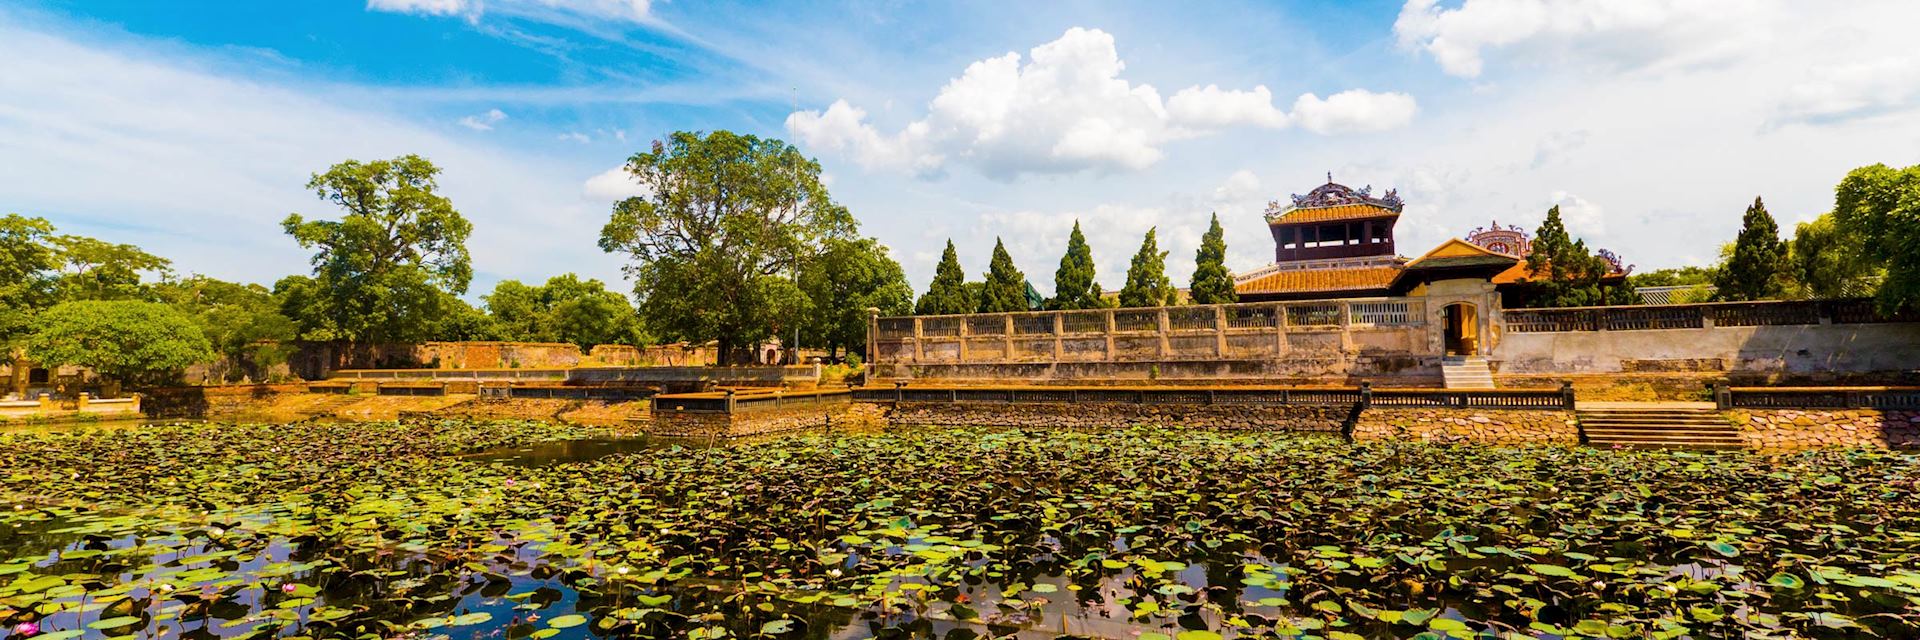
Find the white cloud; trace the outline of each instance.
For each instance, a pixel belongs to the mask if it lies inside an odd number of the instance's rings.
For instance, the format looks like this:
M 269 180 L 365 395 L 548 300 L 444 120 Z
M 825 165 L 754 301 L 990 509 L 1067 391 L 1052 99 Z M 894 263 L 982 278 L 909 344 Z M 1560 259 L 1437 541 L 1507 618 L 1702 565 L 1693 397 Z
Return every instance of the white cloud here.
M 965 161 L 987 176 L 1005 180 L 1024 174 L 1137 172 L 1161 161 L 1163 143 L 1240 125 L 1286 127 L 1291 117 L 1273 105 L 1271 92 L 1262 85 L 1250 91 L 1223 90 L 1214 85 L 1187 88 L 1165 102 L 1153 86 L 1133 83 L 1120 75 L 1125 68 L 1111 35 L 1097 29 L 1073 28 L 1066 31 L 1060 38 L 1033 48 L 1024 60 L 1017 52 L 977 61 L 945 85 L 930 103 L 928 114 L 890 135 L 881 133 L 864 111 L 840 99 L 823 111 L 798 111 L 787 117 L 787 129 L 807 148 L 845 154 L 866 168 L 902 171 L 924 176 L 939 175 L 950 161 Z M 1327 101 L 1303 95 L 1311 130 L 1322 133 L 1374 130 L 1406 124 L 1414 112 L 1411 96 L 1348 90 Z
M 478 131 L 492 131 L 495 125 L 508 118 L 506 114 L 498 109 L 492 109 L 483 114 L 466 116 L 459 120 L 459 125 Z
M 1551 195 L 1549 204 L 1560 208 L 1562 220 L 1570 234 L 1578 238 L 1585 236 L 1606 236 L 1606 219 L 1603 208 L 1598 204 L 1566 191 L 1554 191 Z
M 1178 92 L 1168 101 L 1168 112 L 1176 122 L 1204 128 L 1220 128 L 1242 125 L 1250 125 L 1279 129 L 1289 125 L 1289 114 L 1273 106 L 1271 91 L 1265 86 L 1257 86 L 1251 91 L 1221 90 L 1215 85 L 1210 84 L 1203 88 L 1191 87 Z
M 651 21 L 651 0 L 486 0 L 367 0 L 366 10 L 434 16 L 463 16 L 473 21 L 489 11 L 538 19 L 543 16 L 624 20 L 635 22 Z
M 1790 86 L 1780 108 L 1783 120 L 1824 121 L 1874 115 L 1911 106 L 1920 96 L 1920 61 L 1903 55 L 1870 60 L 1818 67 L 1809 71 L 1810 78 Z
M 1293 117 L 1302 127 L 1319 134 L 1332 134 L 1354 132 L 1375 132 L 1398 128 L 1410 123 L 1417 111 L 1417 106 L 1413 97 L 1403 93 L 1375 93 L 1359 89 L 1338 92 L 1324 100 L 1311 93 L 1300 96 L 1294 104 Z
M 1453 9 L 1439 6 L 1438 0 L 1406 0 L 1393 27 L 1402 47 L 1426 52 L 1450 75 L 1470 78 L 1480 76 L 1490 55 L 1501 54 L 1533 65 L 1578 61 L 1607 67 L 1680 66 L 1726 60 L 1757 44 L 1765 42 L 1781 0 L 1466 0 Z
M 1232 203 L 1260 196 L 1260 179 L 1251 171 L 1243 169 L 1233 173 L 1219 186 L 1214 190 L 1213 195 L 1215 201 L 1221 203 Z
M 646 195 L 651 192 L 644 186 L 635 181 L 625 167 L 621 166 L 599 173 L 585 181 L 583 186 L 582 197 L 594 202 L 608 204 L 631 197 L 637 197 Z
M 580 132 L 567 132 L 558 135 L 556 138 L 562 141 L 569 141 L 583 144 L 587 144 L 591 142 L 590 136 Z

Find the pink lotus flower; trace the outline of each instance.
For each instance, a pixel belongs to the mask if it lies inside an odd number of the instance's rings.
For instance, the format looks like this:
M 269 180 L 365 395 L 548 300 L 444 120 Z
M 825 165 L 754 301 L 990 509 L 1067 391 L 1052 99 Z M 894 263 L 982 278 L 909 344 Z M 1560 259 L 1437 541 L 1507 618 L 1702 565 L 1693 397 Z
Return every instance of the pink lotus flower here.
M 291 583 L 284 583 L 281 586 L 281 591 L 286 594 L 291 594 L 295 592 L 297 588 L 295 584 Z
M 23 622 L 14 626 L 12 630 L 14 635 L 23 637 L 37 634 L 40 630 L 39 625 L 35 622 Z

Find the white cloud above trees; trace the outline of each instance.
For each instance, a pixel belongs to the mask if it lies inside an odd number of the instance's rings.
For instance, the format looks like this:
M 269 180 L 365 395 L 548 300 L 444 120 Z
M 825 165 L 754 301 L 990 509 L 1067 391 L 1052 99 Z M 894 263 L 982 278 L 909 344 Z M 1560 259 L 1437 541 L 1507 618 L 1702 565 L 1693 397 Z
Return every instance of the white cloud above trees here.
M 1412 95 L 1349 90 L 1323 100 L 1311 94 L 1300 96 L 1291 114 L 1275 106 L 1270 89 L 1231 90 L 1212 85 L 1188 87 L 1165 100 L 1154 86 L 1128 80 L 1113 37 L 1104 31 L 1077 27 L 1023 55 L 1014 52 L 974 62 L 944 86 L 929 104 L 927 114 L 891 134 L 883 133 L 860 108 L 840 99 L 824 110 L 797 111 L 786 119 L 787 130 L 811 151 L 843 154 L 867 168 L 935 177 L 960 162 L 992 178 L 1005 180 L 1027 174 L 1119 173 L 1143 170 L 1162 161 L 1166 142 L 1209 135 L 1238 125 L 1282 129 L 1298 121 L 1303 128 L 1322 134 L 1386 130 L 1408 124 L 1417 110 Z

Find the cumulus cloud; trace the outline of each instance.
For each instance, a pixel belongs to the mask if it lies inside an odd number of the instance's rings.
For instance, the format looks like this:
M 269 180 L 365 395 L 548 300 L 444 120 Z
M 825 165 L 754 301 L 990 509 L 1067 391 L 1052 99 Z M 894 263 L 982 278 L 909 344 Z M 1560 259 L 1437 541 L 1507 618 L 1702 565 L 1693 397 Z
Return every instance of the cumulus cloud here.
M 459 125 L 478 131 L 492 131 L 495 125 L 508 118 L 506 114 L 498 109 L 492 109 L 483 114 L 466 116 L 459 120 Z
M 621 166 L 599 173 L 585 181 L 581 197 L 594 202 L 608 203 L 649 194 L 649 190 L 635 180 L 625 167 Z
M 1324 100 L 1311 93 L 1300 96 L 1294 104 L 1293 117 L 1303 128 L 1322 134 L 1383 131 L 1404 126 L 1412 120 L 1418 108 L 1413 97 L 1403 93 L 1375 93 L 1359 89 L 1336 93 Z
M 1164 101 L 1156 87 L 1127 80 L 1112 36 L 1098 29 L 1073 28 L 1022 56 L 1014 52 L 974 62 L 942 88 L 929 105 L 927 115 L 892 134 L 882 133 L 861 109 L 839 99 L 825 110 L 791 113 L 785 124 L 792 135 L 810 149 L 841 153 L 867 168 L 903 171 L 923 176 L 939 175 L 951 162 L 962 161 L 995 179 L 1009 179 L 1024 174 L 1138 171 L 1162 160 L 1162 144 L 1235 126 L 1286 127 L 1297 116 L 1315 133 L 1380 130 L 1405 124 L 1416 111 L 1411 96 L 1349 90 L 1324 101 L 1309 94 L 1296 103 L 1297 115 L 1274 107 L 1271 91 L 1262 85 L 1246 91 L 1222 89 L 1215 85 L 1187 88 Z
M 1782 0 L 1466 0 L 1455 7 L 1441 7 L 1438 0 L 1406 0 L 1393 27 L 1402 47 L 1427 53 L 1450 75 L 1469 78 L 1481 75 L 1489 57 L 1497 53 L 1538 63 L 1578 60 L 1610 67 L 1679 66 L 1727 59 L 1763 41 Z
M 461 14 L 478 10 L 478 5 L 467 0 L 368 0 L 366 7 L 371 11 L 379 11 L 441 16 Z
M 575 142 L 581 144 L 587 144 L 591 142 L 591 137 L 581 132 L 566 132 L 556 136 L 557 140 Z
M 1603 208 L 1598 204 L 1566 191 L 1554 191 L 1550 198 L 1550 205 L 1559 207 L 1563 222 L 1571 234 L 1577 237 L 1584 236 L 1604 236 L 1606 232 L 1606 221 Z
M 1213 195 L 1215 202 L 1222 203 L 1233 203 L 1260 196 L 1260 179 L 1251 171 L 1243 169 L 1233 173 L 1219 186 L 1214 190 Z

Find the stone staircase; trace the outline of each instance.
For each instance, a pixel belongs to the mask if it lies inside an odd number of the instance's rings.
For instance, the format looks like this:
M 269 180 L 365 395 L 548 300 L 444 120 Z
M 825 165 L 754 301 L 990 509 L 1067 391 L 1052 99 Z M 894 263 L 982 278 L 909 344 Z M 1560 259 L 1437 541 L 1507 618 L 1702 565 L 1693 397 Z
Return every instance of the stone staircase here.
M 1442 362 L 1442 372 L 1445 389 L 1491 389 L 1495 387 L 1491 372 L 1485 359 L 1480 356 L 1446 356 Z
M 1714 449 L 1742 449 L 1746 446 L 1737 429 L 1709 404 L 1705 406 L 1689 406 L 1696 403 L 1610 403 L 1600 406 L 1582 406 L 1575 411 L 1590 446 L 1601 447 Z

